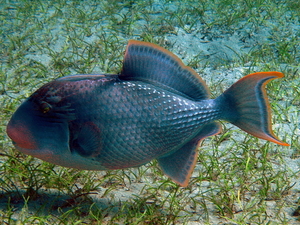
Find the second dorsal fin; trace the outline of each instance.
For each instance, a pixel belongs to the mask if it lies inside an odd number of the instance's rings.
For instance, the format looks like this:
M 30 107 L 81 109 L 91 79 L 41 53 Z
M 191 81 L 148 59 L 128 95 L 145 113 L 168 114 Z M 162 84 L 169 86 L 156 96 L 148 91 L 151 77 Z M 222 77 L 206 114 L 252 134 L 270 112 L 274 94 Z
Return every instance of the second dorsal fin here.
M 152 83 L 158 83 L 176 90 L 178 92 L 191 99 L 196 101 L 206 99 L 209 97 L 209 92 L 205 83 L 197 73 L 192 68 L 185 66 L 179 58 L 169 51 L 161 47 L 154 44 L 135 40 L 130 40 L 126 50 L 121 74 L 119 75 L 120 79 L 129 80 L 139 80 Z

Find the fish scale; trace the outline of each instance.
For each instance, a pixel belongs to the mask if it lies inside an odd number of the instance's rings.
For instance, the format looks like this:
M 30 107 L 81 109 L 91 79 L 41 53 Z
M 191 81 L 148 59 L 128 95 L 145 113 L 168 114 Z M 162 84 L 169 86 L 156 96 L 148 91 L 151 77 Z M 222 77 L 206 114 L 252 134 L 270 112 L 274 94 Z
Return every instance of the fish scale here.
M 271 113 L 265 87 L 270 80 L 283 77 L 283 73 L 275 72 L 262 72 L 250 74 L 240 79 L 216 99 L 210 99 L 208 87 L 198 74 L 192 69 L 184 65 L 180 59 L 172 53 L 154 44 L 131 40 L 125 52 L 122 70 L 120 74 L 111 75 L 107 74 L 97 75 L 80 74 L 63 77 L 44 85 L 23 102 L 13 115 L 7 126 L 7 133 L 18 150 L 22 152 L 55 164 L 67 167 L 90 170 L 100 170 L 121 169 L 143 165 L 155 158 L 164 173 L 181 186 L 187 186 L 197 160 L 198 149 L 201 141 L 210 136 L 216 135 L 221 131 L 221 127 L 217 120 L 225 120 L 255 136 L 285 146 L 289 145 L 281 141 L 273 133 L 271 127 Z
M 191 104 L 178 104 L 183 101 L 180 97 L 162 90 L 149 84 L 141 85 L 140 82 L 127 82 L 126 86 L 121 82 L 117 85 L 111 86 L 111 89 L 106 89 L 116 101 L 106 101 L 106 99 L 98 100 L 97 105 L 91 106 L 98 108 L 97 113 L 88 115 L 77 112 L 78 117 L 87 120 L 91 117 L 101 126 L 110 126 L 103 133 L 103 148 L 102 153 L 97 157 L 97 161 L 109 168 L 124 168 L 120 161 L 126 162 L 126 166 L 137 166 L 146 162 L 153 158 L 171 151 L 179 145 L 182 145 L 183 140 L 187 141 L 192 138 L 199 128 L 201 124 L 205 123 L 216 118 L 217 114 L 212 114 L 209 105 L 203 108 L 204 102 L 197 103 L 203 106 L 201 107 L 195 107 L 195 103 Z M 107 108 L 112 109 L 112 114 L 108 113 L 103 116 L 101 108 Z M 133 107 L 132 102 L 134 102 L 134 96 L 138 96 L 139 107 Z M 81 109 L 84 102 L 81 104 L 72 99 L 71 101 Z M 149 95 L 156 92 L 157 96 L 149 100 Z M 123 140 L 127 137 L 133 137 L 132 141 Z M 119 143 L 116 147 L 112 147 L 112 143 Z M 154 114 L 160 114 L 160 117 L 153 117 Z M 200 108 L 207 110 L 198 111 Z M 86 111 L 94 112 L 91 109 Z M 129 85 L 133 89 L 128 89 Z M 75 94 L 71 96 L 79 97 Z M 80 99 L 86 99 L 79 96 Z M 160 96 L 163 91 L 164 95 Z M 120 101 L 115 99 L 121 98 Z M 181 120 L 177 118 L 181 116 Z M 120 96 L 127 96 L 126 98 Z M 138 86 L 138 88 L 133 87 Z

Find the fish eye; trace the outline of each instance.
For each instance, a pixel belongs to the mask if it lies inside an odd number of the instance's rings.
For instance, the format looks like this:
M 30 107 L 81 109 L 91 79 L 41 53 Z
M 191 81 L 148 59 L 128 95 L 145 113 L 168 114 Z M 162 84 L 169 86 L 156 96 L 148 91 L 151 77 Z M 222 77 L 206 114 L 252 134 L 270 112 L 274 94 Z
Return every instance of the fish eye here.
M 50 104 L 46 102 L 42 101 L 40 105 L 40 111 L 45 114 L 45 113 L 49 112 L 52 108 Z

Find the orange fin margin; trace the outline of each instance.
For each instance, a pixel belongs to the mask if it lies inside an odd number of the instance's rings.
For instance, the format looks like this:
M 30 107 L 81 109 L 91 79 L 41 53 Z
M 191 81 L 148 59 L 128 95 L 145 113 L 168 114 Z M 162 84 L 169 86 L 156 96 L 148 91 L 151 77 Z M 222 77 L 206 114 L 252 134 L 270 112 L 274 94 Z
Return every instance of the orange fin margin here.
M 165 87 L 175 91 L 185 97 L 196 101 L 206 99 L 208 99 L 210 94 L 208 88 L 205 83 L 197 73 L 192 68 L 187 66 L 175 55 L 171 52 L 157 45 L 151 43 L 134 40 L 130 40 L 125 53 L 122 70 L 119 76 L 120 79 L 129 80 L 140 80 L 144 82 L 155 83 L 155 85 L 162 85 Z
M 187 143 L 179 149 L 173 153 L 167 155 L 157 159 L 160 166 L 165 174 L 171 178 L 176 183 L 183 187 L 187 186 L 197 161 L 198 152 L 198 148 L 202 140 L 203 140 L 207 137 L 215 135 L 221 132 L 221 128 L 219 123 L 214 122 L 204 126 L 199 133 L 196 138 Z
M 250 74 L 242 78 L 234 84 L 219 97 L 216 100 L 222 109 L 224 115 L 224 119 L 232 123 L 253 136 L 273 142 L 285 146 L 290 146 L 287 143 L 280 141 L 278 137 L 272 132 L 271 111 L 269 102 L 265 87 L 271 80 L 284 77 L 283 73 L 277 72 L 259 72 L 257 73 Z

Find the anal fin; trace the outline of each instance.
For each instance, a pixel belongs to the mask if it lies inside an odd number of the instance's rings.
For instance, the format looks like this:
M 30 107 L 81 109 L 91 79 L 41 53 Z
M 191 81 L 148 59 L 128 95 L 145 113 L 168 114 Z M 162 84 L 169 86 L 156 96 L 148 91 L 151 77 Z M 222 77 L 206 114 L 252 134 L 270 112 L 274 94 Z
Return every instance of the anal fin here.
M 200 143 L 207 137 L 215 135 L 219 133 L 221 129 L 219 123 L 214 122 L 204 126 L 196 137 L 187 143 L 179 149 L 173 153 L 166 156 L 161 157 L 157 159 L 160 166 L 165 174 L 171 178 L 176 183 L 183 187 L 187 186 L 191 175 L 195 166 L 197 159 L 198 154 L 197 150 Z

